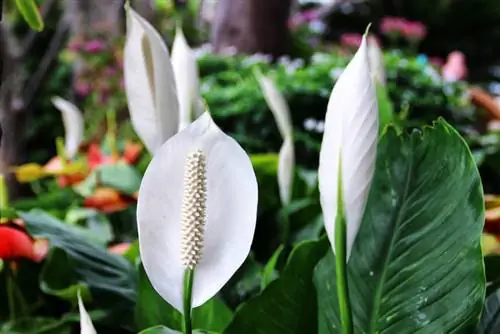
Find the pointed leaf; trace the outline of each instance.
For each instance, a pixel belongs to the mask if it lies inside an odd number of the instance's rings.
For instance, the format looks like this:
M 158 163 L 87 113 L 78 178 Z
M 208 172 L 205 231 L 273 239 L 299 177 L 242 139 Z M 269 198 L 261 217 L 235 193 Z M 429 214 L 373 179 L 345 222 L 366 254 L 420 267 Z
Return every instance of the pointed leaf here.
M 169 138 L 177 132 L 179 108 L 173 71 L 167 48 L 161 36 L 148 22 L 132 9 L 128 7 L 126 11 L 127 15 L 127 38 L 124 51 L 124 70 L 125 90 L 133 126 L 149 151 L 153 153 Z
M 15 4 L 23 17 L 32 29 L 39 32 L 44 29 L 44 23 L 35 0 L 16 0 Z M 0 16 L 1 18 L 1 13 Z
M 80 316 L 80 320 L 81 334 L 97 334 L 97 333 L 93 325 L 92 321 L 83 304 L 83 303 L 82 299 L 79 292 L 78 295 L 78 304 Z
M 201 305 L 215 295 L 231 277 L 242 264 L 248 255 L 253 238 L 255 227 L 258 195 L 256 177 L 249 158 L 237 142 L 222 132 L 213 121 L 209 114 L 205 113 L 197 120 L 166 142 L 153 158 L 145 173 L 139 192 L 137 211 L 138 229 L 141 257 L 146 272 L 152 284 L 161 296 L 177 309 L 182 311 L 182 292 L 184 267 L 181 261 L 181 209 L 183 204 L 185 160 L 187 156 L 195 150 L 201 150 L 206 160 L 207 198 L 207 208 L 200 262 L 195 269 L 193 288 L 193 308 Z
M 84 122 L 82 114 L 76 106 L 70 102 L 59 97 L 53 97 L 52 102 L 57 109 L 61 112 L 65 130 L 65 152 L 68 159 L 73 159 L 78 152 L 80 146 L 83 140 L 84 130 Z
M 478 322 L 485 293 L 484 267 L 480 244 L 484 218 L 484 204 L 480 176 L 470 152 L 464 141 L 453 128 L 443 121 L 438 121 L 434 126 L 409 134 L 398 135 L 391 126 L 379 142 L 376 173 L 365 216 L 348 265 L 349 294 L 353 312 L 355 332 L 371 334 L 380 333 L 463 333 Z M 334 253 L 330 252 L 316 267 L 315 282 L 318 293 L 319 323 L 319 333 L 339 333 L 340 327 L 338 303 L 335 292 L 336 280 Z

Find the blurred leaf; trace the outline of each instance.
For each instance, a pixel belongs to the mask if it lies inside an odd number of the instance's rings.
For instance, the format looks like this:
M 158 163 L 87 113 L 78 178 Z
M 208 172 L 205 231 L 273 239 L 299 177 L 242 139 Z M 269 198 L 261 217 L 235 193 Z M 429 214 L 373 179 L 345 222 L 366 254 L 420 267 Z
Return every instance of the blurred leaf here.
M 90 300 L 90 293 L 86 285 L 79 283 L 74 262 L 65 251 L 59 248 L 52 248 L 50 254 L 46 260 L 40 276 L 40 288 L 44 293 L 55 296 L 72 303 L 74 307 L 77 305 L 77 296 L 79 290 L 83 300 L 86 301 Z
M 107 217 L 101 214 L 94 209 L 86 208 L 75 207 L 68 210 L 65 220 L 68 224 L 75 225 L 84 222 L 86 228 L 82 228 L 83 232 L 88 234 L 91 238 L 95 240 L 100 244 L 106 246 L 114 237 L 111 225 Z
M 380 123 L 380 128 L 382 129 L 388 124 L 393 123 L 395 119 L 394 114 L 393 106 L 387 91 L 385 87 L 377 83 L 376 90 L 378 103 Z
M 224 333 L 230 334 L 259 333 L 271 333 L 275 334 L 286 333 L 295 333 L 299 334 L 310 333 L 317 333 L 317 317 L 316 294 L 312 280 L 313 272 L 315 266 L 329 248 L 329 244 L 326 237 L 319 241 L 305 241 L 299 244 L 293 249 L 286 266 L 281 276 L 269 284 L 261 294 L 245 303 L 237 310 L 231 323 Z
M 493 294 L 489 295 L 485 302 L 485 306 L 482 314 L 481 319 L 475 332 L 475 334 L 497 334 L 500 327 L 500 290 L 496 290 Z
M 31 28 L 39 32 L 43 30 L 44 26 L 44 23 L 39 11 L 37 4 L 34 0 L 16 0 L 16 5 L 18 9 L 24 18 Z
M 49 318 L 36 317 L 32 318 L 25 318 L 15 322 L 9 323 L 4 324 L 0 329 L 0 333 L 19 334 L 70 334 L 71 332 L 70 322 L 66 319 L 57 319 Z
M 90 196 L 95 190 L 97 186 L 114 189 L 128 195 L 132 195 L 139 190 L 141 179 L 139 172 L 132 166 L 125 163 L 117 163 L 115 164 L 108 164 L 102 165 L 95 169 L 87 178 L 87 179 L 80 184 L 74 187 L 75 191 L 84 197 Z
M 176 330 L 181 330 L 183 318 L 182 314 L 165 301 L 153 288 L 143 268 L 142 263 L 139 266 L 139 278 L 138 295 L 136 307 L 136 324 L 139 329 L 144 329 L 152 326 L 163 325 Z M 193 328 L 220 332 L 228 325 L 232 318 L 232 312 L 218 297 L 214 297 L 200 307 L 193 309 Z

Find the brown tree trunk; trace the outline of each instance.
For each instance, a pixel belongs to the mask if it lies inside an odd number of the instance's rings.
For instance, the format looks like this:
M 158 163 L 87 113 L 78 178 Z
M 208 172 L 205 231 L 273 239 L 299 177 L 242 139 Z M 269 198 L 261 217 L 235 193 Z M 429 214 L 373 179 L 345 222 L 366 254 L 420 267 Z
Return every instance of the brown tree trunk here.
M 212 43 L 216 52 L 222 52 L 229 48 L 235 48 L 238 52 L 249 53 L 259 53 L 270 54 L 276 57 L 287 53 L 289 42 L 289 30 L 287 24 L 292 0 L 219 0 L 215 19 L 212 30 Z

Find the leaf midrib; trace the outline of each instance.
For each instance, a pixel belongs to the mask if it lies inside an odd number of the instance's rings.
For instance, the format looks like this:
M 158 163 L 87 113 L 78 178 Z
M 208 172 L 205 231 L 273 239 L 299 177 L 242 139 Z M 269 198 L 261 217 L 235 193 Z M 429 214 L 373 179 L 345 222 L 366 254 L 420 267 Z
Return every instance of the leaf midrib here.
M 383 288 L 386 278 L 390 261 L 395 243 L 399 235 L 397 227 L 401 224 L 402 220 L 401 217 L 401 213 L 405 211 L 403 209 L 406 205 L 406 199 L 410 188 L 410 184 L 414 170 L 414 165 L 413 163 L 414 159 L 413 154 L 410 153 L 410 158 L 408 164 L 408 168 L 405 185 L 402 195 L 396 206 L 394 207 L 395 217 L 394 216 L 395 223 L 393 226 L 392 236 L 388 247 L 384 263 L 379 282 L 375 291 L 374 302 L 370 319 L 370 325 L 368 333 L 377 334 L 377 323 L 380 311 Z

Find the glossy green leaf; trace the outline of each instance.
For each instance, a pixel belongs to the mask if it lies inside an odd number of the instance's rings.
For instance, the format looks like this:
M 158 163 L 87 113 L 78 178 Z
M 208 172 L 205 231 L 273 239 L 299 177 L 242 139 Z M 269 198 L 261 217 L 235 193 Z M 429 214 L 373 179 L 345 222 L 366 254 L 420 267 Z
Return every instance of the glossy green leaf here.
M 348 266 L 349 293 L 352 306 L 355 333 L 383 333 L 387 334 L 424 333 L 463 333 L 475 327 L 480 315 L 485 293 L 484 267 L 480 245 L 482 228 L 484 223 L 484 204 L 480 177 L 469 150 L 465 143 L 455 130 L 444 121 L 440 120 L 431 127 L 405 135 L 398 136 L 394 128 L 389 128 L 380 141 L 376 172 L 365 214 Z M 319 333 L 340 333 L 339 313 L 336 295 L 335 264 L 333 252 L 329 252 L 318 265 L 315 274 L 315 283 L 318 292 L 319 318 Z
M 90 196 L 95 190 L 97 186 L 111 188 L 119 191 L 125 194 L 131 195 L 139 190 L 141 179 L 139 172 L 132 166 L 125 163 L 117 163 L 115 164 L 108 164 L 102 165 L 97 168 L 88 176 L 86 180 L 74 188 L 76 192 L 85 197 Z
M 37 31 L 42 31 L 44 27 L 44 23 L 38 8 L 38 6 L 35 0 L 16 0 L 15 3 L 19 11 L 22 15 L 25 20 L 29 25 L 33 29 Z
M 500 327 L 500 290 L 499 290 L 488 296 L 485 302 L 485 306 L 482 314 L 481 319 L 477 328 L 475 334 L 498 334 Z
M 266 286 L 268 286 L 271 281 L 272 281 L 279 276 L 278 275 L 275 269 L 281 254 L 285 246 L 281 245 L 280 245 L 273 254 L 265 266 L 263 270 L 262 275 L 261 289 L 264 290 Z
M 316 295 L 312 279 L 314 267 L 323 256 L 329 247 L 328 241 L 324 238 L 319 241 L 305 241 L 294 247 L 282 275 L 272 282 L 268 286 L 261 294 L 242 305 L 236 312 L 233 320 L 224 333 L 231 334 L 257 333 L 292 334 L 317 333 Z
M 142 264 L 139 265 L 139 281 L 136 311 L 135 316 L 138 329 L 145 329 L 149 327 L 162 325 L 175 330 L 181 330 L 183 319 L 181 313 L 176 310 L 159 296 L 152 286 L 143 268 Z M 197 329 L 221 332 L 228 325 L 232 318 L 232 312 L 218 297 L 214 297 L 203 305 L 193 310 L 193 328 Z

